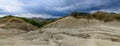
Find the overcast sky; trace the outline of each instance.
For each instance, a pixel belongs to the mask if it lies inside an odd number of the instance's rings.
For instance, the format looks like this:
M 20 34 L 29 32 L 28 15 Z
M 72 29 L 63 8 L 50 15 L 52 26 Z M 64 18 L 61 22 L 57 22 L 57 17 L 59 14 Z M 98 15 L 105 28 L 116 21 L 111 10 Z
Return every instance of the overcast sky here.
M 46 16 L 46 18 L 53 17 L 57 17 L 69 14 L 70 13 L 75 11 L 84 12 L 90 12 L 99 11 L 114 12 L 119 13 L 120 11 L 120 0 L 0 0 L 0 16 L 8 15 L 9 14 L 13 14 L 17 16 L 20 15 L 24 17 L 41 17 L 45 18 Z

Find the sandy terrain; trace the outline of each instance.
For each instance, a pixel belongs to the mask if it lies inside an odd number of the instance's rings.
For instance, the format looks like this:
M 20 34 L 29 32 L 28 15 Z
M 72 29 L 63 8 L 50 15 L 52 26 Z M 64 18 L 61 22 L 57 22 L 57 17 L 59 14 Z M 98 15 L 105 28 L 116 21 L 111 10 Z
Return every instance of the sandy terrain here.
M 16 36 L 11 38 L 1 39 L 0 42 L 0 46 L 120 46 L 120 22 L 116 21 L 108 22 L 106 23 L 98 20 L 92 19 L 93 20 L 83 19 L 76 19 L 72 17 L 68 17 L 61 19 L 57 21 L 47 25 L 41 29 L 34 31 L 30 31 L 32 32 L 25 33 L 21 35 Z

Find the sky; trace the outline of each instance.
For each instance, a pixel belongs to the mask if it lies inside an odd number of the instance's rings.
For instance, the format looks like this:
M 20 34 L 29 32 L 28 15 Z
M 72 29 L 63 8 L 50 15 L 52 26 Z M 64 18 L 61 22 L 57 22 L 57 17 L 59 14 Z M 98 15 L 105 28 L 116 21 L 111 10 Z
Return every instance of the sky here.
M 69 14 L 73 12 L 93 12 L 98 11 L 111 12 L 120 13 L 120 0 L 0 0 L 0 18 L 1 16 L 10 15 L 18 16 L 27 17 L 35 17 L 50 18 L 54 18 L 64 16 Z

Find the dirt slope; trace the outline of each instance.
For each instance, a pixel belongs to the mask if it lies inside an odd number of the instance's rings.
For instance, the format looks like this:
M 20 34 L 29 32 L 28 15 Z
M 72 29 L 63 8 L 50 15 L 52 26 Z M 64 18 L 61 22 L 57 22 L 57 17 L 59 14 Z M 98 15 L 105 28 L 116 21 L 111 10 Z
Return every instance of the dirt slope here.
M 21 19 L 13 17 L 8 17 L 0 19 L 0 39 L 11 37 L 21 34 L 25 33 L 29 31 L 32 31 L 38 29 L 37 27 L 29 23 L 28 23 Z
M 70 17 L 66 17 L 57 21 L 47 25 L 41 29 L 35 31 L 31 31 L 31 32 L 20 35 L 12 38 L 8 38 L 0 40 L 0 46 L 120 46 L 120 22 L 117 21 L 105 22 L 99 20 L 91 19 L 77 19 L 73 17 L 69 16 Z
M 10 28 L 23 30 L 28 31 L 30 31 L 38 29 L 37 27 L 31 24 L 26 22 L 23 20 L 19 18 L 12 17 L 8 17 L 6 18 L 0 19 L 0 26 L 1 28 L 10 29 Z
M 87 27 L 93 25 L 91 26 L 96 25 L 98 25 L 96 24 L 103 23 L 99 21 L 94 19 L 93 20 L 85 19 L 77 19 L 73 17 L 69 16 L 65 18 L 64 18 L 52 23 L 45 26 L 45 28 L 50 28 L 48 27 L 53 28 L 73 28 L 71 29 L 75 28 L 79 28 L 78 29 L 81 27 Z

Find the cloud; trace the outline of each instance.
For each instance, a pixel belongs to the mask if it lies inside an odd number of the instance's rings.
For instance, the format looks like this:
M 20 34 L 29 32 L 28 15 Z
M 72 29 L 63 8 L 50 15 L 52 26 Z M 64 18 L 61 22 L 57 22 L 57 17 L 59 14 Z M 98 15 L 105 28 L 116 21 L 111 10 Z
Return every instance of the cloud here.
M 19 13 L 23 12 L 21 13 L 25 12 L 24 8 L 22 8 L 22 5 L 25 5 L 19 2 L 17 1 L 19 0 L 0 0 L 0 9 L 2 9 L 1 13 L 2 12 L 15 13 L 15 14 Z
M 56 16 L 45 14 L 20 14 L 18 15 L 14 15 L 12 16 L 24 17 L 30 18 L 34 17 L 39 18 L 59 18 L 61 16 Z M 0 17 L 9 16 L 7 15 L 0 15 Z
M 102 9 L 98 11 L 110 12 L 119 13 L 120 13 L 120 8 L 111 8 L 109 9 Z
M 46 15 L 40 15 L 44 13 L 44 14 L 48 14 L 46 16 L 49 15 L 53 17 L 54 16 L 61 16 L 69 14 L 72 12 L 76 11 L 83 12 L 89 12 L 101 10 L 100 11 L 115 12 L 119 12 L 120 10 L 120 0 L 68 0 L 70 1 L 66 0 L 0 0 L 0 14 L 13 14 L 17 15 L 22 14 L 38 14 L 34 16 L 44 16 Z M 29 15 L 28 17 L 31 16 L 33 15 Z
M 46 14 L 22 14 L 18 15 L 14 15 L 14 16 L 25 17 L 30 18 L 35 17 L 37 17 L 40 18 L 38 17 L 43 18 L 59 18 L 59 16 L 55 16 Z

